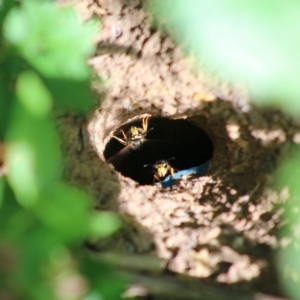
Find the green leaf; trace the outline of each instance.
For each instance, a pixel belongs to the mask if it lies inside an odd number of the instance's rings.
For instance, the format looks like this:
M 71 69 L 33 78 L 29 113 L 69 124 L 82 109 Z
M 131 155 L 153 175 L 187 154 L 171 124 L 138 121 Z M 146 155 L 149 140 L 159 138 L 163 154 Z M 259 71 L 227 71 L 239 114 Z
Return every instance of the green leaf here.
M 300 291 L 299 287 L 300 281 L 300 267 L 299 250 L 297 250 L 296 246 L 299 242 L 298 240 L 297 242 L 287 246 L 286 248 L 282 249 L 278 252 L 277 259 L 277 263 L 279 271 L 281 284 L 286 294 L 293 299 L 300 299 Z M 299 223 L 296 230 L 299 230 Z
M 84 112 L 91 108 L 93 104 L 93 101 L 91 95 L 90 82 L 87 80 L 79 81 L 63 79 L 57 79 L 45 77 L 44 79 L 44 83 L 52 93 L 56 106 L 65 110 L 75 110 L 79 111 Z
M 89 229 L 89 212 L 88 208 L 90 201 L 88 197 L 83 193 L 76 189 L 66 185 L 58 184 L 52 186 L 52 191 L 48 191 L 37 204 L 33 209 L 34 212 L 41 222 L 46 226 L 55 232 L 57 236 L 64 242 L 70 243 L 74 243 L 82 242 L 82 239 L 88 235 Z
M 19 237 L 19 238 L 15 243 L 18 260 L 18 265 L 11 280 L 19 290 L 20 288 L 23 294 L 25 292 L 29 299 L 37 300 L 42 299 L 48 300 L 55 299 L 53 289 L 50 284 L 49 277 L 46 272 L 49 264 L 49 254 L 60 245 L 56 235 L 39 224 L 37 222 L 34 227 L 24 235 Z
M 297 166 L 300 166 L 300 147 L 294 147 L 294 148 L 289 154 L 281 163 L 276 172 L 276 186 L 279 188 L 289 187 L 291 197 L 292 196 L 296 196 L 300 200 L 299 194 L 300 196 L 300 188 L 298 178 L 300 178 L 300 168 Z
M 61 162 L 60 151 L 54 126 L 49 120 L 36 117 L 28 112 L 28 111 L 22 104 L 18 103 L 14 107 L 13 115 L 5 139 L 9 141 L 7 148 L 8 179 L 13 189 L 20 204 L 24 206 L 32 206 L 38 199 L 41 191 L 51 190 L 53 182 L 59 179 L 61 168 Z
M 2 24 L 5 17 L 9 11 L 13 6 L 15 3 L 15 1 L 13 0 L 1 0 L 0 3 L 0 32 L 2 32 Z M 1 37 L 0 35 L 0 39 L 1 41 Z
M 243 83 L 248 85 L 251 90 L 253 98 L 260 103 L 279 105 L 291 113 L 300 113 L 300 91 L 298 79 L 300 75 L 300 35 L 299 31 L 300 25 L 300 1 L 264 0 L 247 0 L 243 1 L 235 0 L 222 1 L 218 0 L 204 1 L 193 0 L 183 1 L 174 0 L 156 1 L 152 4 L 154 13 L 164 22 L 180 43 L 184 44 L 189 51 L 195 53 L 201 62 L 205 61 L 211 70 L 216 70 L 228 81 L 232 80 L 236 83 Z
M 10 171 L 8 177 L 9 181 L 15 192 L 20 204 L 25 206 L 29 206 L 33 204 L 37 201 L 39 195 L 38 182 L 37 184 L 38 179 L 35 170 L 35 155 L 33 147 L 25 141 L 12 143 L 8 146 L 8 150 L 7 161 Z
M 0 217 L 1 223 L 0 230 L 0 234 L 2 237 L 6 235 L 8 231 L 11 236 L 14 235 L 14 232 L 18 231 L 18 228 L 13 228 L 8 225 L 11 219 L 19 209 L 20 207 L 18 203 L 17 203 L 13 192 L 11 188 L 7 183 L 6 179 L 3 178 L 2 193 L 3 191 L 2 198 L 2 204 L 0 208 Z
M 49 115 L 52 103 L 51 95 L 37 75 L 37 74 L 31 71 L 27 71 L 22 73 L 19 77 L 17 84 L 16 93 L 19 99 L 26 108 L 28 112 L 35 116 L 40 117 Z
M 92 107 L 92 101 L 90 87 L 91 71 L 86 62 L 95 49 L 95 45 L 93 39 L 99 27 L 99 23 L 93 20 L 84 23 L 80 23 L 72 9 L 59 9 L 50 2 L 43 2 L 31 0 L 21 2 L 20 7 L 15 7 L 9 14 L 5 20 L 4 25 L 4 35 L 8 46 L 14 47 L 19 54 L 27 61 L 29 65 L 39 73 L 44 83 L 51 91 L 56 106 L 65 109 L 71 109 L 81 111 L 86 111 Z
M 5 181 L 4 183 L 4 178 L 0 176 L 0 210 L 4 201 L 4 187 Z
M 90 226 L 92 238 L 104 238 L 109 236 L 113 233 L 118 229 L 120 228 L 121 224 L 121 222 L 117 215 L 112 213 L 106 212 L 95 212 L 91 215 L 90 220 Z
M 299 246 L 300 238 L 299 240 L 300 224 L 300 188 L 298 179 L 300 176 L 300 150 L 298 146 L 283 160 L 276 173 L 276 187 L 279 189 L 285 189 L 285 193 L 288 197 L 284 206 L 284 218 L 288 223 L 280 230 L 280 235 L 291 241 L 286 247 L 279 248 L 277 252 L 277 262 L 282 285 L 288 295 L 294 299 L 299 299 L 300 295 L 299 285 L 300 283 L 300 265 Z
M 7 123 L 11 116 L 11 112 L 14 101 L 14 90 L 16 81 L 20 71 L 24 65 L 24 61 L 20 57 L 16 56 L 10 50 L 12 49 L 5 49 L 5 47 L 1 49 L 5 52 L 4 57 L 1 57 L 1 50 L 0 51 L 0 96 L 1 94 L 0 101 L 0 138 L 3 139 L 5 130 L 6 132 Z
M 77 80 L 87 79 L 91 72 L 84 60 L 93 53 L 95 46 L 92 41 L 100 24 L 93 22 L 83 24 L 79 23 L 73 10 L 71 9 L 59 9 L 51 3 L 47 2 L 40 3 L 39 1 L 28 0 L 21 3 L 21 7 L 12 10 L 5 21 L 5 28 L 4 32 L 6 40 L 16 47 L 27 60 L 44 75 L 48 77 L 59 77 Z M 60 30 L 53 30 L 56 26 Z
M 124 287 L 126 283 L 126 279 L 119 275 L 116 276 L 112 269 L 111 265 L 100 263 L 91 259 L 87 257 L 81 257 L 81 261 L 80 268 L 81 272 L 88 278 L 91 286 L 90 293 L 83 300 L 92 300 L 104 299 L 113 299 L 115 300 L 122 299 L 121 294 L 124 290 Z M 107 275 L 105 276 L 99 276 L 99 272 Z

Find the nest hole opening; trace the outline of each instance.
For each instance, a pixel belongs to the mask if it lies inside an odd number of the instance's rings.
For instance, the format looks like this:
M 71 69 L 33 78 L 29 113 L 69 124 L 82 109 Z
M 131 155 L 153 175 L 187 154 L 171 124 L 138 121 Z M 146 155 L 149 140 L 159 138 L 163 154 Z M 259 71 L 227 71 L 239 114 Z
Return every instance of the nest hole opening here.
M 200 166 L 212 158 L 214 149 L 213 143 L 209 136 L 202 129 L 185 119 L 171 119 L 155 116 L 150 116 L 147 122 L 148 128 L 147 134 L 145 134 L 145 138 L 138 148 L 132 148 L 129 144 L 125 145 L 113 137 L 107 142 L 103 154 L 107 162 L 112 164 L 116 170 L 124 176 L 128 177 L 143 185 L 150 185 L 154 183 L 155 168 L 151 167 L 156 163 L 163 160 L 167 161 L 173 170 L 180 171 L 188 169 L 196 166 Z M 143 118 L 139 118 L 124 124 L 115 131 L 113 135 L 121 139 L 125 140 L 122 131 L 126 134 L 130 135 L 130 131 L 132 127 L 143 129 Z

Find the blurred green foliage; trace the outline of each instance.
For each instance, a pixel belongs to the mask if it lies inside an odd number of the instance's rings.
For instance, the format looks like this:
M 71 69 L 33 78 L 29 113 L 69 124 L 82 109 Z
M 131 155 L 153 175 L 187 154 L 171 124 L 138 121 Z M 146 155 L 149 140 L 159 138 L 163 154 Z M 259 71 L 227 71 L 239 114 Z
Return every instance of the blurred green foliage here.
M 298 79 L 300 75 L 300 58 L 299 54 L 300 48 L 300 2 L 296 0 L 289 1 L 277 0 L 246 0 L 242 1 L 236 0 L 212 0 L 208 1 L 190 0 L 184 1 L 176 0 L 150 1 L 152 11 L 161 24 L 163 24 L 184 47 L 196 55 L 200 61 L 205 61 L 211 70 L 216 70 L 227 80 L 247 84 L 252 94 L 252 100 L 260 104 L 279 105 L 282 109 L 297 115 L 300 111 L 300 91 Z
M 298 119 L 300 114 L 300 16 L 300 2 L 296 0 L 287 1 L 279 0 L 243 0 L 211 0 L 207 1 L 191 0 L 182 1 L 178 0 L 148 1 L 148 8 L 152 11 L 156 25 L 164 28 L 172 34 L 176 41 L 180 43 L 185 51 L 196 56 L 199 62 L 204 62 L 208 72 L 215 72 L 227 82 L 241 83 L 247 86 L 251 94 L 251 101 L 261 105 L 276 106 Z M 286 187 L 289 191 L 289 197 L 285 210 L 285 217 L 289 224 L 281 234 L 286 237 L 291 238 L 292 242 L 286 249 L 279 251 L 278 261 L 279 267 L 279 276 L 288 294 L 295 299 L 300 299 L 300 215 L 300 187 L 299 183 L 300 173 L 300 152 L 298 147 L 279 167 L 277 174 L 277 187 L 282 188 Z
M 69 109 L 82 114 L 92 108 L 93 102 L 90 93 L 90 84 L 91 72 L 85 61 L 94 52 L 93 38 L 100 27 L 99 22 L 91 21 L 83 24 L 78 21 L 73 9 L 57 8 L 52 1 L 25 0 L 18 4 L 12 0 L 0 1 L 0 140 L 5 141 L 6 153 L 5 161 L 8 171 L 6 177 L 0 177 L 0 299 L 50 299 L 76 299 L 118 299 L 124 283 L 106 275 L 110 274 L 110 267 L 92 262 L 80 252 L 85 238 L 95 239 L 109 236 L 118 229 L 120 222 L 114 214 L 95 212 L 91 210 L 92 201 L 85 193 L 64 183 L 61 176 L 63 160 L 58 141 L 58 135 L 49 114 L 55 109 Z
M 300 290 L 299 286 L 300 282 L 300 260 L 299 256 L 300 252 L 300 188 L 299 184 L 300 172 L 299 164 L 300 160 L 299 151 L 299 146 L 289 153 L 289 157 L 284 160 L 277 170 L 276 183 L 277 188 L 282 191 L 288 201 L 284 204 L 284 217 L 286 218 L 288 226 L 284 226 L 280 233 L 280 237 L 285 239 L 287 245 L 278 251 L 278 268 L 280 276 L 280 279 L 284 287 L 287 294 L 294 299 L 300 299 Z

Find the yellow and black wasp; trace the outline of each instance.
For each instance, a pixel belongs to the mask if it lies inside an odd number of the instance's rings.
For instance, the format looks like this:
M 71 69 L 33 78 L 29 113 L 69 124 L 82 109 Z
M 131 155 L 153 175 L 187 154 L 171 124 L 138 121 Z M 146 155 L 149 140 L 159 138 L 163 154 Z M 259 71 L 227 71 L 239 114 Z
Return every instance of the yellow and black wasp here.
M 154 170 L 153 180 L 155 184 L 155 182 L 159 182 L 163 180 L 169 175 L 173 178 L 173 174 L 175 173 L 175 169 L 169 164 L 169 160 L 174 159 L 174 157 L 173 157 L 166 160 L 160 160 L 155 162 L 155 164 L 147 164 L 143 166 L 145 167 L 152 166 Z
M 123 134 L 123 138 L 120 138 L 116 136 L 111 136 L 114 138 L 124 145 L 125 146 L 130 145 L 131 149 L 135 150 L 139 148 L 144 142 L 147 134 L 152 128 L 148 131 L 148 124 L 150 116 L 147 116 L 142 119 L 142 128 L 134 126 L 131 126 L 127 133 L 126 133 L 122 130 L 119 131 Z

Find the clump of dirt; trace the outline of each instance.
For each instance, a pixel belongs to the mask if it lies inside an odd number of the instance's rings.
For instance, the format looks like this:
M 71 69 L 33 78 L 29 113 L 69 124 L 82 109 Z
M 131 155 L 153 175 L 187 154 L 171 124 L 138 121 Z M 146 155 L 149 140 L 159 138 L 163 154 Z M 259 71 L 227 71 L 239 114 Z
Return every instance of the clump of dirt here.
M 89 60 L 89 64 L 104 83 L 92 83 L 99 107 L 86 119 L 72 116 L 61 116 L 62 131 L 65 137 L 67 160 L 66 174 L 70 180 L 85 187 L 95 198 L 97 209 L 116 211 L 124 218 L 124 229 L 113 241 L 97 243 L 89 246 L 99 252 L 115 251 L 119 253 L 143 256 L 153 255 L 164 261 L 164 270 L 187 276 L 199 282 L 199 278 L 226 285 L 232 289 L 236 286 L 246 291 L 267 293 L 275 295 L 280 294 L 272 251 L 283 243 L 275 234 L 280 222 L 281 210 L 274 210 L 275 206 L 287 200 L 286 193 L 278 193 L 271 188 L 273 174 L 279 160 L 289 149 L 299 129 L 288 116 L 275 109 L 257 108 L 249 103 L 246 93 L 219 82 L 213 82 L 203 74 L 194 74 L 192 60 L 184 57 L 180 49 L 165 32 L 152 28 L 151 17 L 144 9 L 142 0 L 99 0 L 95 1 L 81 1 L 76 7 L 86 19 L 94 15 L 101 17 L 102 29 L 99 33 L 97 52 Z M 214 149 L 208 172 L 205 176 L 197 178 L 183 178 L 173 189 L 165 189 L 152 185 L 141 185 L 132 179 L 122 175 L 106 162 L 106 152 L 113 135 L 127 123 L 140 121 L 144 115 L 172 120 L 186 120 L 207 134 L 213 143 Z M 115 140 L 119 149 L 115 152 L 122 151 L 124 145 Z M 184 299 L 201 299 L 185 294 Z M 148 291 L 162 297 L 163 292 L 153 291 Z M 177 293 L 172 299 L 183 297 Z

